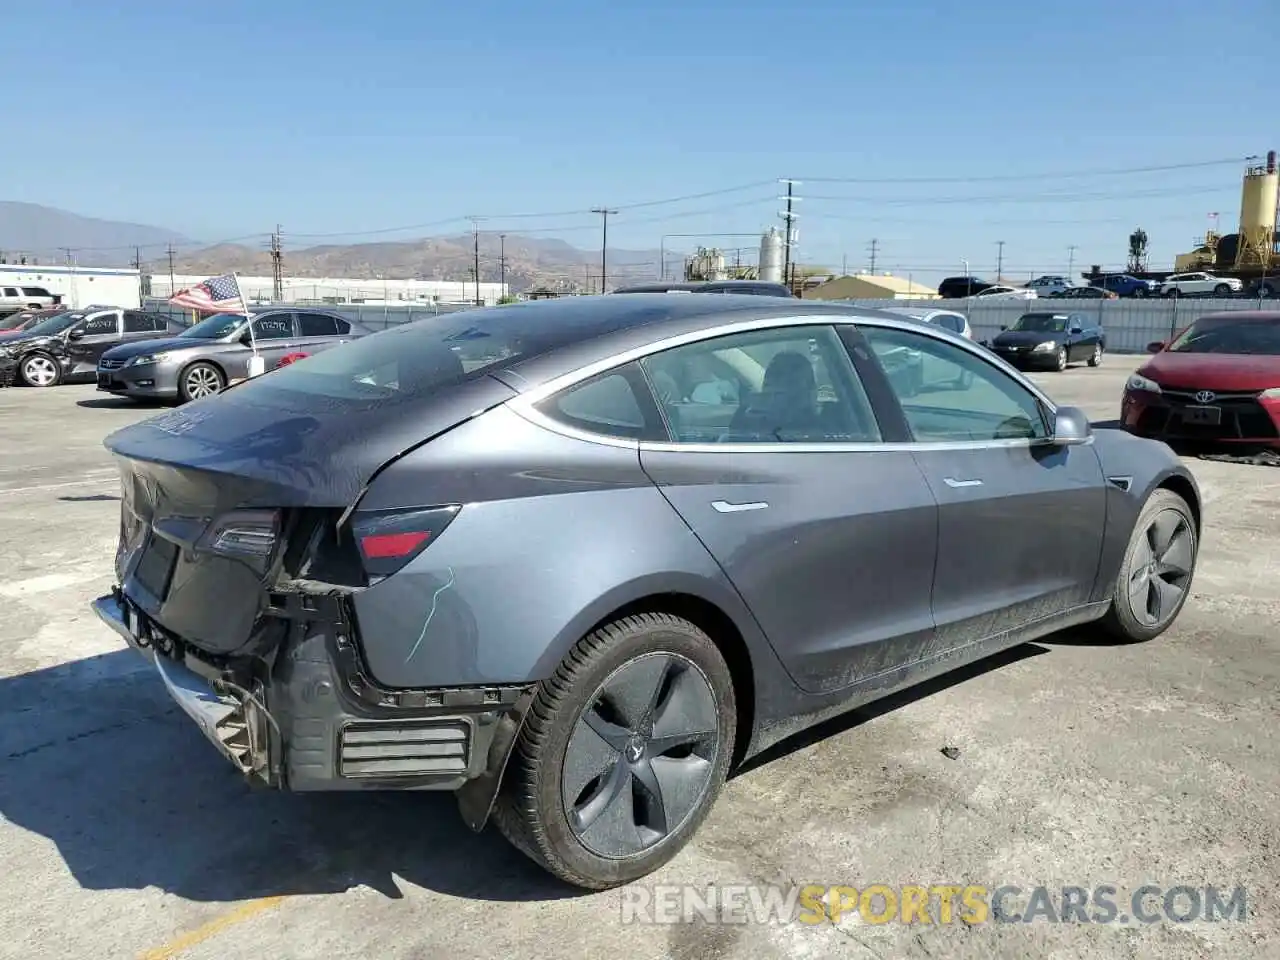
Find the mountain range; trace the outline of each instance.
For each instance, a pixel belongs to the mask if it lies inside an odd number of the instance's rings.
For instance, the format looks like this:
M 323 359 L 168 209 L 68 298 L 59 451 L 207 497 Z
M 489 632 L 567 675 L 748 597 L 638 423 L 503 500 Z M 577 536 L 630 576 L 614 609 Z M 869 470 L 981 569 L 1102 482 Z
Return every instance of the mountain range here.
M 127 266 L 132 264 L 136 248 L 141 248 L 143 267 L 157 274 L 170 270 L 164 247 L 171 243 L 179 251 L 174 258 L 174 273 L 212 275 L 233 271 L 246 275 L 271 275 L 271 253 L 265 248 L 229 243 L 205 245 L 166 228 L 84 217 L 63 210 L 27 203 L 0 200 L 0 251 L 7 262 L 17 262 L 24 255 L 32 263 L 64 263 L 69 252 L 81 266 Z M 295 249 L 283 250 L 283 269 L 286 276 L 409 279 L 471 280 L 475 269 L 475 243 L 472 233 L 395 242 L 320 245 Z M 481 281 L 497 281 L 502 274 L 515 293 L 538 287 L 566 290 L 599 289 L 600 250 L 581 250 L 564 241 L 509 233 L 504 240 L 493 234 L 481 234 L 479 245 Z M 658 277 L 662 251 L 609 249 L 607 265 L 609 285 Z M 670 266 L 674 251 L 666 251 Z M 681 254 L 675 253 L 677 272 Z

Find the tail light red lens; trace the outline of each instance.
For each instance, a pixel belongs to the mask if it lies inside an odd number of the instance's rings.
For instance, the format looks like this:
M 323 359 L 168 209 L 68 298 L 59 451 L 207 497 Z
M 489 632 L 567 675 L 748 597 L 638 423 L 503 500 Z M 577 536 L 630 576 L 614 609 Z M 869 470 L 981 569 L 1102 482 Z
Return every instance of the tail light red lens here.
M 358 512 L 352 518 L 351 527 L 366 572 L 371 579 L 380 579 L 400 570 L 438 538 L 461 509 L 457 504 L 434 507 L 405 510 Z

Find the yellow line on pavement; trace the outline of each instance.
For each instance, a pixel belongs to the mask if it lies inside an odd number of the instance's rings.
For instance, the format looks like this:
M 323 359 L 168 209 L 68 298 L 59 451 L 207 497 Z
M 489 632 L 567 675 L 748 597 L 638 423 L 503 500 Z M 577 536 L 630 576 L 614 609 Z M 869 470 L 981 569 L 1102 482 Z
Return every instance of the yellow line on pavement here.
M 183 952 L 204 942 L 224 931 L 281 905 L 288 898 L 284 896 L 275 896 L 248 901 L 192 930 L 178 936 L 164 944 L 140 954 L 138 960 L 172 960 Z

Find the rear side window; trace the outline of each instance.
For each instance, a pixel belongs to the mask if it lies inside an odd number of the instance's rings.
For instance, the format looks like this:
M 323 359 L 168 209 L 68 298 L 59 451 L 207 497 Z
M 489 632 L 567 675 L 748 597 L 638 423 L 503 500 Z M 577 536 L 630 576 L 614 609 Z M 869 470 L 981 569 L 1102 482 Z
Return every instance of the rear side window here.
M 652 407 L 638 365 L 632 363 L 589 379 L 547 399 L 538 405 L 539 411 L 557 422 L 592 433 L 627 439 L 666 439 L 665 432 L 657 422 L 656 416 L 646 416 L 645 407 Z M 646 399 L 643 407 L 637 392 Z
M 300 337 L 313 337 L 336 336 L 339 332 L 335 318 L 325 314 L 303 312 L 299 314 L 299 323 Z
M 50 297 L 51 295 L 48 290 L 38 287 L 25 287 L 23 290 L 25 295 L 36 297 Z

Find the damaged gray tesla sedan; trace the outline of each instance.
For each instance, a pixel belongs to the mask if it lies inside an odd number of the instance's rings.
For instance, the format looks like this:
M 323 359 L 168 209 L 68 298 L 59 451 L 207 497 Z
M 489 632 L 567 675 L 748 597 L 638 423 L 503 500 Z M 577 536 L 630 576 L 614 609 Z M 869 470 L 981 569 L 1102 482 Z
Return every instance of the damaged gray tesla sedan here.
M 477 831 L 491 819 L 521 851 L 567 882 L 595 889 L 653 872 L 690 841 L 735 765 L 809 724 L 1023 641 L 1086 622 L 1131 641 L 1155 638 L 1172 624 L 1190 591 L 1202 521 L 1196 482 L 1166 445 L 1091 425 L 975 344 L 938 327 L 854 306 L 735 296 L 613 295 L 549 300 L 456 314 L 374 334 L 115 433 L 106 440 L 123 476 L 116 589 L 94 603 L 99 616 L 150 659 L 170 693 L 230 763 L 252 780 L 294 791 L 385 789 L 456 791 L 464 820 Z

